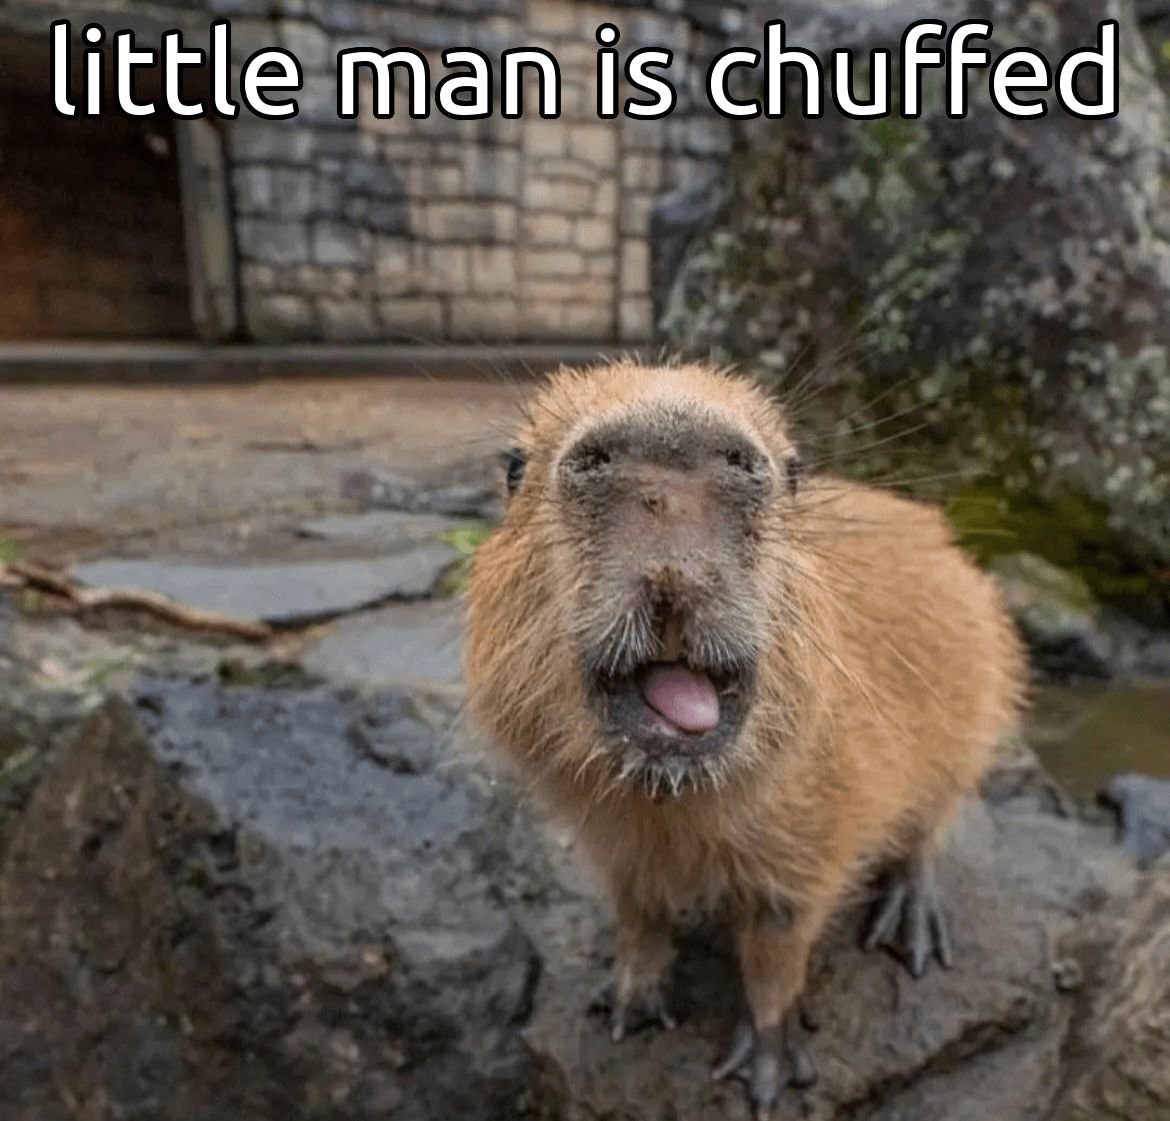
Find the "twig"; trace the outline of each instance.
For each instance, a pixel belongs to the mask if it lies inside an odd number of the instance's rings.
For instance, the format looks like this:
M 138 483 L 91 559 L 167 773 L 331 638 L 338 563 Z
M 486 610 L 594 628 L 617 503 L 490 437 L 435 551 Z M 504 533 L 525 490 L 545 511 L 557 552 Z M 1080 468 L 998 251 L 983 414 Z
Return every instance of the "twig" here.
M 23 562 L 0 563 L 0 585 L 15 586 L 59 595 L 83 611 L 104 608 L 127 608 L 144 610 L 166 621 L 191 630 L 219 632 L 249 641 L 263 641 L 273 636 L 274 630 L 266 623 L 240 619 L 183 606 L 159 594 L 147 590 L 86 588 L 51 570 Z

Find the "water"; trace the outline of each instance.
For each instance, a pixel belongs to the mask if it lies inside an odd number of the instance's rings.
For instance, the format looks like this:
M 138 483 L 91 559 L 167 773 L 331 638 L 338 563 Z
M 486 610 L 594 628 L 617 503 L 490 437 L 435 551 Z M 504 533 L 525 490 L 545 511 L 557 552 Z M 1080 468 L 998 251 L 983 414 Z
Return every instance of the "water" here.
M 1134 772 L 1170 780 L 1170 683 L 1141 685 L 1085 685 L 1043 688 L 1037 695 L 1029 721 L 1029 741 L 1047 768 L 1074 797 L 1089 799 L 1116 773 Z

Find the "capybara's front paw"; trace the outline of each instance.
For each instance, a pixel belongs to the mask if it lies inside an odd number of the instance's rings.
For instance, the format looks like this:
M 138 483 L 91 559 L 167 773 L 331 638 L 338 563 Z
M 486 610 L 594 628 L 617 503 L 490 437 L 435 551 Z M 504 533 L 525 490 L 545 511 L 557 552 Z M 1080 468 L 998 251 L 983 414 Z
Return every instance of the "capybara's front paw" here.
M 591 999 L 589 1012 L 606 1017 L 609 1024 L 612 1039 L 618 1043 L 629 1034 L 647 1027 L 657 1026 L 669 1030 L 677 1027 L 677 1021 L 669 1010 L 663 985 L 658 981 L 637 987 L 630 987 L 628 992 L 622 992 L 623 987 L 611 978 L 599 987 Z

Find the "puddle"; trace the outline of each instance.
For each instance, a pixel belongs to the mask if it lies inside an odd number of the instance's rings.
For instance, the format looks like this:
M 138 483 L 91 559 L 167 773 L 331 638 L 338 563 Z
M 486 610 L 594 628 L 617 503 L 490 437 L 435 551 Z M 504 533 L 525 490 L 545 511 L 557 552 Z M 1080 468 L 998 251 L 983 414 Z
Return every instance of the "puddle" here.
M 1148 685 L 1047 687 L 1037 694 L 1029 722 L 1029 740 L 1048 769 L 1075 798 L 1090 799 L 1115 774 L 1129 771 L 1170 780 L 1170 683 Z

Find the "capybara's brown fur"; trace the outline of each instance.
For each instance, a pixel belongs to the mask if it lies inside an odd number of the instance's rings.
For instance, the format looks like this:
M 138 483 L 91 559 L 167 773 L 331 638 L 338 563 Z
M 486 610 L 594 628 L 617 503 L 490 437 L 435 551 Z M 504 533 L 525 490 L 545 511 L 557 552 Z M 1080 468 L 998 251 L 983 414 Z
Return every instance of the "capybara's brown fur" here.
M 811 947 L 826 924 L 875 868 L 902 869 L 883 942 L 898 928 L 937 955 L 950 953 L 931 897 L 930 856 L 961 797 L 975 790 L 998 741 L 1016 726 L 1026 662 L 994 585 L 956 547 L 940 512 L 880 489 L 803 473 L 782 407 L 753 382 L 699 365 L 646 366 L 620 362 L 555 374 L 528 405 L 509 468 L 510 498 L 504 522 L 477 551 L 471 570 L 466 668 L 472 715 L 553 815 L 566 823 L 613 898 L 618 921 L 618 961 L 614 978 L 615 1037 L 635 1003 L 669 1023 L 657 987 L 671 959 L 671 920 L 694 908 L 727 915 L 732 922 L 755 1035 L 725 1069 L 747 1060 L 755 1102 L 765 1112 L 778 1086 L 775 1052 L 785 1050 Z M 720 692 L 719 725 L 697 734 L 665 726 L 644 704 L 646 665 L 684 665 Z

